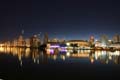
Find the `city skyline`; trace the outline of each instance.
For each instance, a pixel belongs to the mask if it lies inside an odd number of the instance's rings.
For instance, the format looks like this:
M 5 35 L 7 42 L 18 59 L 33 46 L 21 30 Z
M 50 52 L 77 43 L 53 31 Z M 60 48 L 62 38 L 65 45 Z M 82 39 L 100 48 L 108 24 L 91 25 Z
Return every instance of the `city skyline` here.
M 117 36 L 120 38 L 120 34 L 115 34 L 111 36 L 110 36 L 107 34 L 102 34 L 102 33 L 98 35 L 99 34 L 91 34 L 87 35 L 83 34 L 79 35 L 80 34 L 73 35 L 73 34 L 69 36 L 64 35 L 60 34 L 59 34 L 56 32 L 51 33 L 49 32 L 50 33 L 46 32 L 42 33 L 43 32 L 35 33 L 37 34 L 31 33 L 32 34 L 28 36 L 27 37 L 25 32 L 24 29 L 22 29 L 20 33 L 16 34 L 16 36 L 15 36 L 11 38 L 10 38 L 6 36 L 4 36 L 8 38 L 4 39 L 2 37 L 1 42 L 8 41 L 12 41 L 18 39 L 21 35 L 23 38 L 24 39 L 29 39 L 34 36 L 38 36 L 36 37 L 40 38 L 41 41 L 45 40 L 44 39 L 45 34 L 47 33 L 48 37 L 49 40 L 56 39 L 60 40 L 58 39 L 64 40 L 62 39 L 67 40 L 83 40 L 87 41 L 85 40 L 89 41 L 90 37 L 92 37 L 93 36 L 95 40 L 95 41 L 99 41 L 100 40 L 102 36 L 106 36 L 108 39 L 109 40 L 114 40 L 114 37 Z
M 120 31 L 120 14 L 119 7 L 120 9 L 119 1 L 117 2 L 110 0 L 103 1 L 103 0 L 87 0 L 81 1 L 77 0 L 71 1 L 73 0 L 54 0 L 48 1 L 50 0 L 40 1 L 29 0 L 23 1 L 25 0 L 16 1 L 12 1 L 6 0 L 8 1 L 1 1 L 0 4 L 0 12 L 1 10 L 0 17 L 1 17 L 0 20 L 1 21 L 0 26 L 1 26 L 0 33 L 0 40 L 6 40 L 13 39 L 17 37 L 21 34 L 21 30 L 25 30 L 24 36 L 26 37 L 30 37 L 32 35 L 41 33 L 42 36 L 47 31 L 50 37 L 55 37 L 69 39 L 89 39 L 90 36 L 94 34 L 95 38 L 99 38 L 100 35 L 104 34 L 108 35 L 109 38 L 111 38 L 116 34 L 120 34 L 119 29 Z
M 50 79 L 48 80 L 55 79 L 67 79 L 65 80 L 71 79 L 75 80 L 87 79 L 114 79 L 119 77 L 120 69 L 120 0 L 0 0 L 0 80 L 7 80 L 5 79 L 12 80 L 33 80 Z

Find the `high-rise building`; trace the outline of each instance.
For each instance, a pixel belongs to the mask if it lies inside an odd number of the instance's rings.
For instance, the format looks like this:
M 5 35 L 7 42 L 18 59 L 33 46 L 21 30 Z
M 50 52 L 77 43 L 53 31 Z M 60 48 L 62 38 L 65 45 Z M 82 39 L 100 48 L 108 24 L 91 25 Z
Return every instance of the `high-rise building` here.
M 17 45 L 17 39 L 14 39 L 12 45 L 14 47 L 18 46 Z
M 30 47 L 30 39 L 28 37 L 26 40 L 25 38 L 26 47 Z
M 48 42 L 48 33 L 45 33 L 44 38 L 43 44 L 47 44 Z
M 38 48 L 40 45 L 40 40 L 37 35 L 33 35 L 35 36 L 31 37 L 30 42 L 30 46 L 34 48 Z
M 90 36 L 89 43 L 89 44 L 91 47 L 94 46 L 94 36 Z
M 102 47 L 106 47 L 110 44 L 109 43 L 107 35 L 102 35 L 100 39 L 101 45 Z
M 25 46 L 25 42 L 23 37 L 24 36 L 20 35 L 17 42 L 17 46 L 21 47 Z
M 90 36 L 89 42 L 94 43 L 94 36 Z
M 113 43 L 117 43 L 120 42 L 120 36 L 117 34 L 113 36 Z

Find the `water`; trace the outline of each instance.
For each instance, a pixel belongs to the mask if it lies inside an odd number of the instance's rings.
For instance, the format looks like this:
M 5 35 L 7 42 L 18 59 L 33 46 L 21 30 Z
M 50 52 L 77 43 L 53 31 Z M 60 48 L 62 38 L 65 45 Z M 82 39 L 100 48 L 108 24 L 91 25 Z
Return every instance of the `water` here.
M 115 78 L 119 77 L 120 69 L 120 51 L 111 52 L 109 51 L 93 51 L 87 50 L 71 51 L 63 52 L 55 54 L 51 54 L 50 52 L 45 53 L 36 49 L 32 49 L 31 51 L 28 47 L 27 49 L 21 48 L 2 48 L 1 46 L 0 51 L 0 79 L 7 80 L 5 79 L 14 80 L 25 80 L 23 79 L 27 80 L 43 79 L 49 78 L 50 79 L 72 79 L 78 79 L 76 78 L 85 79 L 87 78 L 92 79 L 103 79 L 104 77 L 108 78 L 112 79 L 111 78 L 115 79 Z

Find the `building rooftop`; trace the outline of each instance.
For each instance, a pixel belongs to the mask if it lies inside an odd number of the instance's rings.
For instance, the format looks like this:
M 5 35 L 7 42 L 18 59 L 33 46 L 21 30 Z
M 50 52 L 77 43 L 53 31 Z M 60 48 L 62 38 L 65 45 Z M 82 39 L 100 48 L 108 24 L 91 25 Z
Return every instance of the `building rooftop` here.
M 86 40 L 69 40 L 66 42 L 89 42 Z

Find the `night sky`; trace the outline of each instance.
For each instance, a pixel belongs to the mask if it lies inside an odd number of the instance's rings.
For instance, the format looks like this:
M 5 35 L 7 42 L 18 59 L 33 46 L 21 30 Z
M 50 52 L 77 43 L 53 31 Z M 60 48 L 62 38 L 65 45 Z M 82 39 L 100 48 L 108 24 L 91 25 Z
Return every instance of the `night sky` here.
M 119 29 L 120 31 L 120 2 L 116 2 L 115 0 L 15 0 L 1 0 L 0 3 L 0 40 L 6 40 L 13 39 L 17 37 L 21 34 L 21 30 L 24 29 L 25 33 L 24 35 L 25 37 L 29 37 L 32 35 L 37 34 L 41 32 L 41 36 L 46 32 L 48 32 L 50 38 L 55 37 L 69 39 L 88 39 L 90 35 L 94 35 L 97 39 L 101 34 L 106 34 L 110 37 L 115 35 L 116 33 L 119 34 L 120 34 Z

